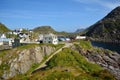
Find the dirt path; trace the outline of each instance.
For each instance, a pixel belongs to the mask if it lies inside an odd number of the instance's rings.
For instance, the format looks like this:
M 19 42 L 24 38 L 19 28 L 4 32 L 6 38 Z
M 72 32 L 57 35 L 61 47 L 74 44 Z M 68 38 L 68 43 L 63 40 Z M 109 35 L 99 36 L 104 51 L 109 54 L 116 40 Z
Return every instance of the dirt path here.
M 62 51 L 62 49 L 66 47 L 69 47 L 74 44 L 70 43 L 65 43 L 65 45 L 61 48 L 55 52 L 47 59 L 37 68 L 31 73 L 33 73 L 37 71 L 42 68 L 46 67 L 47 65 L 46 64 L 53 56 L 61 51 Z

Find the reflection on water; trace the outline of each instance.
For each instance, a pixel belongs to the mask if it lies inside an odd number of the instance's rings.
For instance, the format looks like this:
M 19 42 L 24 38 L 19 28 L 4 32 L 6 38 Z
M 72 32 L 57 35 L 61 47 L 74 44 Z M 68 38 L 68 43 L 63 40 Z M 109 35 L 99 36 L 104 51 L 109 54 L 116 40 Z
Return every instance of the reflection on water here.
M 120 52 L 120 44 L 107 43 L 102 42 L 98 42 L 92 41 L 91 43 L 93 46 L 100 47 L 114 51 L 118 52 L 119 54 Z

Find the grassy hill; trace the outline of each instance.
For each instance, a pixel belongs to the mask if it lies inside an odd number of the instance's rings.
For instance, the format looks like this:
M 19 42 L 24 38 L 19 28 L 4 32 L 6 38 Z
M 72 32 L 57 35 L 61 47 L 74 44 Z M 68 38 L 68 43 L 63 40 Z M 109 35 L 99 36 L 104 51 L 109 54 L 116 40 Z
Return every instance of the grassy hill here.
M 39 26 L 41 27 L 37 27 L 33 29 L 34 32 L 39 34 L 43 33 L 41 34 L 53 33 L 58 35 L 61 36 L 73 37 L 74 35 L 74 37 L 78 35 L 80 35 L 80 33 L 71 33 L 63 31 L 59 32 L 54 30 L 51 26 Z
M 103 69 L 103 68 L 96 64 L 88 62 L 82 55 L 77 52 L 74 51 L 68 48 L 64 48 L 62 51 L 54 56 L 53 57 L 47 64 L 48 65 L 47 67 L 40 70 L 32 74 L 30 75 L 32 76 L 25 76 L 28 74 L 23 75 L 19 75 L 12 78 L 9 80 L 17 80 L 15 79 L 20 80 L 115 80 L 113 76 L 106 70 Z
M 39 33 L 44 33 L 42 34 L 49 33 L 55 33 L 56 31 L 50 26 L 39 26 L 41 27 L 37 27 L 33 29 L 34 32 Z
M 0 23 L 0 33 L 5 33 L 10 31 L 11 30 L 7 28 L 4 24 Z

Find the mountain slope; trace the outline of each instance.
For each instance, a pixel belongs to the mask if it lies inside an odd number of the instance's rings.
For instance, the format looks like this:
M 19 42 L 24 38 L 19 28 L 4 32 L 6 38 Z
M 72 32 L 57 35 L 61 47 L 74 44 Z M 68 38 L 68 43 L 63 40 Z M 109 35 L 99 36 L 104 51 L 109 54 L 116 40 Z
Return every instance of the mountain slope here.
M 5 24 L 0 23 L 0 33 L 3 33 L 11 31 L 4 25 Z
M 97 38 L 99 40 L 109 42 L 119 42 L 120 40 L 120 6 L 118 7 L 113 10 L 106 16 L 101 20 L 96 23 L 88 28 L 86 31 L 87 31 L 86 34 L 88 36 L 93 38 Z
M 56 31 L 50 26 L 39 26 L 41 27 L 34 28 L 33 31 L 39 33 L 44 33 L 42 34 L 47 33 L 55 33 Z
M 84 31 L 86 29 L 80 28 L 82 29 L 78 29 L 74 32 L 76 33 L 79 33 Z

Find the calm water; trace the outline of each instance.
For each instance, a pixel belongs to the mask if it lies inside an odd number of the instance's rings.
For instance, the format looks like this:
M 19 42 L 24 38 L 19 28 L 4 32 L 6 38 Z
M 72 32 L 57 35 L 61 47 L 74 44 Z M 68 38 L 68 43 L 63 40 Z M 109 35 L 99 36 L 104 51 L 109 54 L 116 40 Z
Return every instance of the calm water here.
M 93 46 L 100 47 L 114 51 L 118 52 L 120 55 L 120 44 L 107 43 L 99 42 L 92 41 L 91 43 Z

